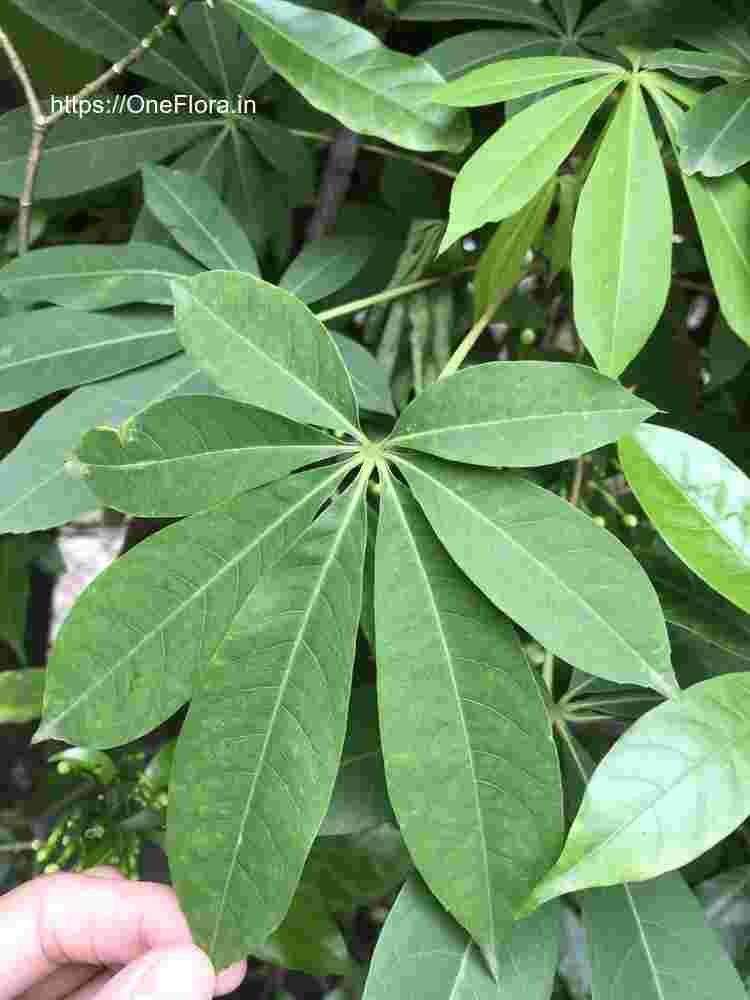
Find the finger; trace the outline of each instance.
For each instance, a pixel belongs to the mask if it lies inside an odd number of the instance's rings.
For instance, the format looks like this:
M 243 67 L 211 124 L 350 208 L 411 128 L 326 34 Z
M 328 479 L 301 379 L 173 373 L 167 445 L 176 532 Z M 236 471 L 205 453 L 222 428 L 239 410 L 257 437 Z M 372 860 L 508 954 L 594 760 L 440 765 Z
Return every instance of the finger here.
M 216 979 L 216 984 L 214 992 L 214 996 L 222 996 L 235 990 L 243 981 L 246 975 L 247 969 L 247 963 L 244 960 L 231 966 L 218 973 Z
M 121 870 L 112 866 L 104 865 L 99 865 L 86 870 L 81 874 L 87 877 L 92 877 L 124 880 L 126 877 Z
M 93 965 L 126 964 L 155 948 L 192 944 L 192 937 L 173 890 L 165 886 L 153 883 L 61 873 L 35 879 L 4 895 L 0 901 L 0 940 L 3 944 L 3 974 L 0 978 L 0 1000 L 9 1000 L 51 974 L 59 965 L 68 963 Z
M 20 995 L 16 1000 L 60 1000 L 67 997 L 96 976 L 100 970 L 99 967 L 91 965 L 76 964 L 59 968 L 44 979 Z
M 109 980 L 96 995 L 97 1000 L 212 1000 L 216 983 L 216 978 L 213 967 L 207 956 L 198 947 L 187 947 L 156 950 L 140 958 Z
M 117 971 L 111 970 L 107 970 L 96 975 L 87 983 L 74 992 L 67 996 L 65 1000 L 100 1000 L 100 994 L 103 989 L 116 975 Z

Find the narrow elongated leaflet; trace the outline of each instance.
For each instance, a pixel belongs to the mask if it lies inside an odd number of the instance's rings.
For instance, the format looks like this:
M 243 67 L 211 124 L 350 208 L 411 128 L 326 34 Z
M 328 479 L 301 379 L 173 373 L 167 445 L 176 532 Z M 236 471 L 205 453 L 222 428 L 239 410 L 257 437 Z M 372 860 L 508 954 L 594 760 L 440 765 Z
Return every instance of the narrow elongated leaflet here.
M 647 882 L 592 889 L 578 896 L 586 919 L 593 974 L 593 995 L 599 1000 L 625 1000 L 635 995 L 641 1000 L 683 1000 L 686 982 L 690 982 L 690 995 L 697 1000 L 713 1000 L 719 996 L 728 1000 L 744 1000 L 746 993 L 738 974 L 707 923 L 700 904 L 679 873 L 669 873 Z
M 517 922 L 498 951 L 496 980 L 489 974 L 476 946 L 465 932 L 442 908 L 416 874 L 404 886 L 389 914 L 378 941 L 368 976 L 363 1000 L 412 1000 L 416 997 L 428 997 L 432 1000 L 538 1000 L 547 1000 L 551 991 L 559 950 L 559 910 L 558 906 L 546 907 L 526 920 Z
M 412 858 L 434 894 L 480 946 L 494 974 L 497 970 L 497 950 L 512 926 L 514 909 L 559 853 L 563 837 L 560 773 L 550 724 L 540 692 L 512 626 L 451 562 L 413 498 L 383 467 L 383 490 L 376 551 L 375 627 L 383 753 L 390 797 Z
M 225 121 L 221 118 L 148 113 L 93 114 L 69 115 L 58 122 L 47 138 L 34 189 L 35 198 L 63 198 L 103 186 L 136 173 L 146 160 L 158 161 L 211 134 L 216 134 Z M 15 198 L 22 193 L 31 137 L 29 108 L 23 107 L 0 117 L 0 195 Z
M 454 560 L 493 602 L 555 654 L 588 673 L 620 682 L 649 686 L 670 698 L 676 695 L 677 687 L 670 661 L 666 627 L 654 588 L 633 555 L 612 535 L 596 527 L 589 518 L 563 500 L 518 475 L 467 467 L 459 468 L 435 458 L 399 455 L 396 459 L 434 529 Z
M 532 362 L 494 362 L 472 366 L 430 386 L 401 413 L 387 447 L 404 447 L 475 465 L 533 467 L 571 458 L 615 440 L 656 412 L 655 408 L 589 367 L 564 363 Z
M 744 672 L 718 677 L 690 686 L 677 697 L 649 711 L 621 736 L 595 770 L 558 862 L 531 894 L 523 913 L 561 894 L 590 887 L 646 880 L 689 863 L 732 832 L 750 814 L 750 682 Z
M 691 79 L 710 78 L 720 76 L 727 80 L 742 79 L 748 71 L 738 59 L 719 52 L 704 52 L 674 48 L 667 48 L 655 51 L 646 55 L 641 64 L 644 69 L 668 69 L 675 74 Z
M 718 87 L 703 96 L 684 116 L 677 137 L 680 148 L 680 165 L 683 171 L 689 175 L 699 172 L 708 177 L 719 177 L 730 173 L 750 159 L 750 144 L 747 140 L 747 132 L 750 121 L 750 84 L 747 80 Z M 745 74 L 750 71 L 750 67 L 744 66 Z
M 334 331 L 331 335 L 340 352 L 348 371 L 359 407 L 365 410 L 395 416 L 395 412 L 389 383 L 386 371 L 370 352 L 355 340 Z
M 436 102 L 455 107 L 476 107 L 500 102 L 534 93 L 581 78 L 613 73 L 613 64 L 598 60 L 576 57 L 529 56 L 518 59 L 504 60 L 475 70 L 459 79 L 435 90 L 433 98 Z
M 719 178 L 706 178 L 699 174 L 689 175 L 682 171 L 681 175 L 698 228 L 712 280 L 725 318 L 731 327 L 746 343 L 750 344 L 750 221 L 750 186 L 738 172 Z M 653 82 L 648 82 L 648 89 L 659 110 L 676 151 L 678 150 L 676 138 L 686 113 Z
M 107 314 L 91 314 L 63 308 L 52 308 L 18 313 L 0 322 L 0 410 L 12 410 L 59 389 L 63 389 L 106 378 L 177 353 L 180 349 L 172 320 L 156 317 L 134 327 L 126 319 Z
M 172 780 L 167 838 L 171 874 L 196 942 L 207 951 L 218 969 L 236 961 L 264 942 L 285 916 L 331 796 L 343 746 L 361 598 L 365 534 L 365 490 L 370 468 L 364 467 L 357 482 L 316 520 L 283 559 L 264 575 L 242 608 L 214 658 L 202 674 L 178 743 Z
M 664 539 L 682 560 L 713 588 L 744 610 L 750 612 L 750 479 L 728 459 L 710 445 L 681 431 L 650 425 L 640 429 L 620 443 L 620 456 L 624 471 L 635 494 Z
M 221 4 L 237 19 L 269 64 L 315 107 L 333 116 L 352 130 L 380 137 L 406 148 L 424 151 L 443 149 L 460 152 L 470 140 L 470 127 L 465 112 L 456 113 L 432 102 L 431 91 L 443 81 L 438 72 L 425 60 L 394 51 L 384 46 L 375 35 L 335 14 L 303 7 L 281 0 L 220 0 Z
M 602 372 L 616 378 L 639 352 L 653 330 L 665 306 L 670 285 L 673 224 L 669 191 L 661 155 L 637 77 L 633 77 L 625 90 L 582 191 L 573 228 L 572 255 L 575 319 L 581 337 Z
M 145 206 L 165 227 L 180 246 L 209 269 L 228 268 L 259 275 L 258 262 L 252 245 L 243 230 L 226 208 L 221 199 L 208 182 L 198 175 L 150 164 L 143 168 Z
M 363 437 L 357 426 L 357 408 L 350 380 L 338 349 L 325 328 L 307 307 L 288 292 L 252 276 L 228 271 L 215 271 L 173 284 L 177 332 L 188 353 L 219 385 L 238 399 L 304 423 L 311 423 Z
M 441 244 L 440 253 L 468 232 L 491 221 L 498 221 L 518 211 L 556 171 L 580 137 L 593 114 L 621 79 L 621 75 L 613 75 L 578 85 L 546 98 L 514 116 L 475 152 L 463 166 L 453 186 L 448 227 Z
M 0 292 L 12 301 L 32 303 L 47 302 L 82 310 L 104 309 L 132 302 L 172 305 L 169 281 L 179 275 L 189 276 L 200 272 L 200 265 L 170 248 L 147 243 L 132 243 L 118 247 L 77 244 L 42 248 L 20 256 L 0 270 Z
M 511 216 L 501 222 L 483 254 L 475 275 L 474 314 L 476 321 L 490 308 L 497 305 L 505 296 L 509 295 L 526 270 L 526 256 L 532 245 L 541 243 L 540 235 L 544 229 L 545 222 L 552 204 L 557 183 L 556 178 L 550 178 L 534 196 L 520 209 Z
M 96 498 L 83 480 L 75 480 L 66 474 L 65 459 L 71 455 L 82 434 L 98 423 L 118 423 L 163 398 L 182 393 L 219 391 L 185 355 L 181 355 L 112 379 L 79 388 L 40 417 L 19 444 L 0 464 L 0 531 L 18 533 L 43 530 L 62 524 L 96 508 Z
M 49 666 L 43 720 L 34 740 L 54 738 L 93 747 L 112 747 L 133 741 L 172 715 L 191 695 L 193 673 L 210 659 L 244 600 L 266 570 L 296 541 L 345 473 L 341 468 L 310 471 L 243 495 L 226 504 L 163 529 L 114 562 L 81 596 L 61 630 Z M 123 594 L 129 595 L 127 607 L 123 607 Z
M 307 304 L 321 300 L 342 288 L 356 277 L 376 248 L 376 240 L 367 234 L 358 236 L 328 236 L 304 245 L 297 257 L 290 263 L 279 282 L 280 287 L 284 288 Z
M 83 475 L 102 504 L 138 516 L 177 517 L 203 510 L 235 495 L 285 476 L 291 471 L 342 453 L 341 445 L 330 436 L 262 410 L 223 397 L 185 396 L 160 402 L 117 428 L 99 427 L 85 435 L 77 451 L 74 466 L 76 474 Z
M 553 18 L 542 8 L 531 0 L 416 0 L 399 11 L 399 17 L 405 20 L 426 21 L 459 20 L 498 21 L 528 24 L 543 30 L 556 30 L 557 26 Z
M 448 81 L 453 80 L 472 70 L 507 57 L 513 57 L 523 54 L 531 55 L 544 54 L 547 50 L 546 43 L 535 31 L 511 29 L 490 30 L 483 29 L 451 36 L 431 47 L 422 54 L 441 74 Z

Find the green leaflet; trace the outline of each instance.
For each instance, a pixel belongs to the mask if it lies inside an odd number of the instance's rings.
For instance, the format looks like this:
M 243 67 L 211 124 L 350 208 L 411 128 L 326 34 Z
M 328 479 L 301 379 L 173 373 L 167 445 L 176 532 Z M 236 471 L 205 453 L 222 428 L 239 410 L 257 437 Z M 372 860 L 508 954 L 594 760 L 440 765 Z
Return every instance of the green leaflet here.
M 370 469 L 366 465 L 355 485 L 328 508 L 250 594 L 211 663 L 203 672 L 177 746 L 167 836 L 170 870 L 197 944 L 206 949 L 217 968 L 222 968 L 263 944 L 285 916 L 333 790 L 344 740 L 361 595 L 365 536 L 365 488 Z
M 160 402 L 117 428 L 101 427 L 91 431 L 81 441 L 71 471 L 84 477 L 102 504 L 138 516 L 175 517 L 203 510 L 245 491 L 283 477 L 295 469 L 342 453 L 341 445 L 327 435 L 259 409 L 221 397 L 185 396 Z
M 431 63 L 446 80 L 453 80 L 476 68 L 507 57 L 525 53 L 529 55 L 543 54 L 545 50 L 545 42 L 535 31 L 523 30 L 489 30 L 485 29 L 452 36 L 426 50 L 421 56 Z
M 220 8 L 210 7 L 205 3 L 193 3 L 184 8 L 180 16 L 179 24 L 190 44 L 211 76 L 220 86 L 225 96 L 233 100 L 241 95 L 243 84 L 247 75 L 248 55 L 246 47 L 240 42 L 240 32 L 236 21 Z
M 263 945 L 254 947 L 253 952 L 255 957 L 287 969 L 295 969 L 319 976 L 350 974 L 353 966 L 344 938 L 336 922 L 326 906 L 318 885 L 303 874 L 284 920 L 278 928 Z
M 673 223 L 668 185 L 661 156 L 637 77 L 633 77 L 622 97 L 582 191 L 573 228 L 572 255 L 575 318 L 581 338 L 604 374 L 617 377 L 644 346 L 664 309 L 670 285 Z
M 576 364 L 547 362 L 493 362 L 471 366 L 431 385 L 401 413 L 387 447 L 404 447 L 475 465 L 529 467 L 549 464 L 582 454 L 615 440 L 656 412 L 655 408 L 591 368 Z
M 178 244 L 208 269 L 232 269 L 259 275 L 258 262 L 253 248 L 245 233 L 228 211 L 218 195 L 207 181 L 197 175 L 153 165 L 143 167 L 145 205 L 154 217 L 167 229 Z
M 431 91 L 443 80 L 435 69 L 423 60 L 388 49 L 370 32 L 334 14 L 300 7 L 282 0 L 220 0 L 226 9 L 236 18 L 269 63 L 316 108 L 330 114 L 352 130 L 381 137 L 405 148 L 423 151 L 442 149 L 460 152 L 470 139 L 469 123 L 464 112 L 454 113 L 431 102 Z
M 695 894 L 703 907 L 706 921 L 719 937 L 724 949 L 731 959 L 736 962 L 744 955 L 750 942 L 750 897 L 747 892 L 750 881 L 750 866 L 742 865 L 724 871 L 694 887 Z
M 559 951 L 559 907 L 547 907 L 515 925 L 497 953 L 497 980 L 490 976 L 474 944 L 468 936 L 439 905 L 419 877 L 415 876 L 406 883 L 390 913 L 377 944 L 367 981 L 363 1000 L 413 1000 L 417 997 L 444 1000 L 549 1000 Z
M 208 115 L 189 117 L 173 114 L 126 113 L 112 114 L 102 112 L 64 118 L 51 131 L 45 145 L 35 189 L 35 198 L 63 198 L 122 179 L 138 171 L 145 161 L 159 161 L 219 128 L 223 121 Z M 22 189 L 31 135 L 28 109 L 23 107 L 0 117 L 0 196 L 18 197 Z
M 357 908 L 383 898 L 401 884 L 414 867 L 399 830 L 388 821 L 375 827 L 352 835 L 319 838 L 314 845 L 308 858 L 305 873 L 314 879 L 331 912 L 353 917 Z
M 23 724 L 38 718 L 41 714 L 46 671 L 42 668 L 29 668 L 17 670 L 0 670 L 0 724 Z
M 51 308 L 18 313 L 0 322 L 0 410 L 12 410 L 59 389 L 72 387 L 118 374 L 178 352 L 180 348 L 173 323 L 158 314 L 134 325 L 116 315 L 88 313 L 62 308 Z
M 680 431 L 651 425 L 640 429 L 620 443 L 620 458 L 631 488 L 666 542 L 686 564 L 712 587 L 745 611 L 750 611 L 750 481 L 732 462 L 711 446 Z
M 572 250 L 572 232 L 579 194 L 579 184 L 576 178 L 570 175 L 558 178 L 558 215 L 548 236 L 542 245 L 542 250 L 548 258 L 550 267 L 550 281 L 554 279 L 562 270 L 570 270 Z
M 734 78 L 741 79 L 747 75 L 747 69 L 735 58 L 719 52 L 704 52 L 675 48 L 666 48 L 647 54 L 642 62 L 643 69 L 668 69 L 677 75 L 692 79 L 710 78 L 719 76 L 729 80 Z
M 132 243 L 121 246 L 108 246 L 76 244 L 38 249 L 13 260 L 0 271 L 0 293 L 13 301 L 30 303 L 49 302 L 79 310 L 105 309 L 132 302 L 172 305 L 169 281 L 180 275 L 188 276 L 199 273 L 201 268 L 187 257 L 166 247 L 145 243 Z
M 117 0 L 12 0 L 16 5 L 27 14 L 76 45 L 94 52 L 114 62 L 133 49 L 152 29 L 160 18 L 146 0 L 129 0 L 127 7 Z M 132 71 L 178 90 L 201 93 L 205 97 L 211 89 L 211 82 L 187 49 L 171 32 L 133 65 Z
M 98 502 L 84 481 L 71 479 L 65 472 L 64 461 L 77 445 L 82 434 L 95 425 L 102 423 L 117 424 L 163 398 L 190 392 L 218 392 L 189 359 L 181 355 L 163 362 L 102 382 L 80 388 L 40 417 L 19 444 L 0 464 L 0 531 L 19 533 L 42 530 L 62 524 L 96 508 Z
M 527 24 L 542 30 L 557 30 L 557 26 L 553 18 L 531 0 L 418 0 L 405 6 L 399 13 L 399 17 L 404 20 L 423 21 L 462 20 L 495 21 L 495 20 Z
M 306 304 L 316 303 L 349 284 L 360 272 L 376 247 L 376 239 L 368 233 L 360 236 L 346 235 L 324 237 L 316 241 L 305 244 L 299 254 L 289 265 L 279 281 L 279 286 L 290 292 Z
M 332 332 L 331 335 L 347 368 L 358 404 L 362 409 L 391 416 L 396 416 L 386 372 L 369 351 L 356 341 L 342 334 Z
M 454 107 L 477 107 L 520 97 L 581 78 L 606 74 L 611 75 L 615 69 L 612 63 L 592 59 L 560 56 L 529 56 L 517 59 L 503 60 L 477 69 L 458 80 L 437 89 L 432 96 L 435 101 Z
M 554 173 L 579 139 L 591 117 L 621 79 L 621 75 L 614 75 L 578 85 L 546 98 L 516 115 L 479 148 L 463 166 L 454 184 L 451 200 L 449 224 L 440 248 L 442 252 L 467 233 L 491 221 L 498 221 L 521 209 Z
M 475 276 L 474 313 L 476 321 L 489 309 L 496 305 L 510 293 L 526 269 L 526 255 L 531 246 L 538 242 L 554 198 L 557 178 L 551 179 L 519 210 L 500 224 L 482 256 Z
M 750 344 L 750 197 L 750 187 L 738 172 L 721 178 L 709 178 L 681 173 L 682 178 L 698 228 L 711 275 L 724 316 L 732 328 L 746 343 Z M 648 89 L 659 110 L 673 144 L 676 148 L 676 136 L 684 120 L 685 112 L 652 80 L 648 80 Z
M 410 853 L 434 894 L 479 944 L 494 974 L 498 947 L 512 927 L 514 909 L 558 854 L 563 838 L 560 776 L 550 724 L 543 700 L 512 627 L 452 564 L 411 495 L 382 468 L 384 480 L 376 550 L 376 645 L 383 752 L 390 797 Z
M 738 975 L 705 919 L 700 905 L 680 875 L 675 872 L 644 883 L 593 889 L 579 896 L 585 914 L 593 968 L 593 995 L 599 1000 L 628 1000 L 635 995 L 640 1000 L 683 1000 L 686 982 L 690 984 L 690 996 L 696 1000 L 744 1000 L 746 994 Z
M 188 353 L 224 389 L 241 400 L 304 423 L 311 423 L 349 433 L 361 439 L 362 435 L 357 426 L 357 409 L 349 377 L 338 350 L 325 328 L 306 306 L 288 292 L 249 275 L 226 271 L 216 271 L 173 284 L 177 332 Z
M 352 689 L 347 731 L 342 758 L 331 801 L 319 832 L 323 836 L 339 836 L 360 833 L 393 819 L 393 813 L 388 799 L 380 740 L 377 698 L 375 685 L 365 685 Z M 370 514 L 368 509 L 368 535 Z
M 649 686 L 668 697 L 676 696 L 676 683 L 670 662 L 666 627 L 654 588 L 633 556 L 613 535 L 598 528 L 588 517 L 559 498 L 518 475 L 453 465 L 425 456 L 395 458 L 442 543 L 461 568 L 490 599 L 555 655 L 591 674 L 620 682 Z
M 172 715 L 191 695 L 193 674 L 209 660 L 246 598 L 268 567 L 274 564 L 305 529 L 346 471 L 340 467 L 303 473 L 240 496 L 226 504 L 163 529 L 114 562 L 79 598 L 62 628 L 49 664 L 44 717 L 34 741 L 55 738 L 92 747 L 106 748 L 133 741 Z
M 747 139 L 747 132 L 750 125 L 750 83 L 746 81 L 738 83 L 732 83 L 716 88 L 704 96 L 685 114 L 677 135 L 677 141 L 680 148 L 680 165 L 683 171 L 689 175 L 699 172 L 709 177 L 717 177 L 730 173 L 750 159 L 750 145 Z M 750 71 L 750 67 L 745 67 L 745 77 Z
M 558 895 L 590 887 L 645 880 L 675 869 L 695 859 L 734 830 L 750 811 L 750 691 L 745 674 L 730 674 L 698 683 L 642 716 L 621 736 L 593 773 L 560 859 L 530 896 L 523 913 Z

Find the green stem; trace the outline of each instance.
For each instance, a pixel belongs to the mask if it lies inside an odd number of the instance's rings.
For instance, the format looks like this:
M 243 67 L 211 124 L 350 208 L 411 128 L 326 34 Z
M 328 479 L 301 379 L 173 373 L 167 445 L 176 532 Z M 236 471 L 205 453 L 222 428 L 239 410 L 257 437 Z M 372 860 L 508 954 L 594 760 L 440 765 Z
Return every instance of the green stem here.
M 565 743 L 584 783 L 588 783 L 590 776 L 587 768 L 579 757 L 576 745 L 571 733 L 565 720 L 558 718 L 555 721 L 555 726 L 560 736 Z
M 585 689 L 594 683 L 595 678 L 591 677 L 583 681 L 567 691 L 559 700 L 558 704 L 562 707 L 572 701 L 577 696 L 579 692 Z
M 454 179 L 458 175 L 457 171 L 425 159 L 375 144 L 362 144 L 359 148 L 363 151 L 373 153 L 391 159 L 409 162 L 426 170 Z M 334 137 L 328 134 L 302 129 L 290 129 L 291 133 L 311 141 L 327 144 L 333 143 Z
M 647 86 L 651 84 L 669 94 L 687 107 L 692 107 L 701 96 L 701 92 L 662 73 L 654 71 L 647 71 L 640 74 L 642 82 Z
M 468 332 L 456 349 L 438 377 L 439 380 L 457 371 L 464 360 L 479 338 L 489 325 L 497 310 L 508 292 L 504 292 L 497 300 L 493 301 Z
M 466 267 L 450 274 L 424 278 L 408 284 L 384 290 L 367 297 L 344 304 L 316 314 L 318 319 L 324 323 L 334 319 L 349 315 L 378 304 L 390 301 L 436 285 L 463 274 L 473 271 L 475 267 Z

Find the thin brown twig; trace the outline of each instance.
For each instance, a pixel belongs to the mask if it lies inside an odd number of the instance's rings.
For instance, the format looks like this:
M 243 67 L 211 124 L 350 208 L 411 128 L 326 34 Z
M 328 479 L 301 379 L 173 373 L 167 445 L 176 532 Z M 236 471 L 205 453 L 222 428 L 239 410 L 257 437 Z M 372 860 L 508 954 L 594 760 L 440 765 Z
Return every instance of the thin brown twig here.
M 45 114 L 25 65 L 9 36 L 0 28 L 0 47 L 5 53 L 26 97 L 31 118 L 32 136 L 19 203 L 18 226 L 18 255 L 28 252 L 30 239 L 31 210 L 33 206 L 33 194 L 45 142 L 51 128 L 64 117 L 81 101 L 100 91 L 115 78 L 125 72 L 131 65 L 144 56 L 178 18 L 189 0 L 178 0 L 169 7 L 164 18 L 123 58 L 64 102 L 63 106 L 49 114 Z

